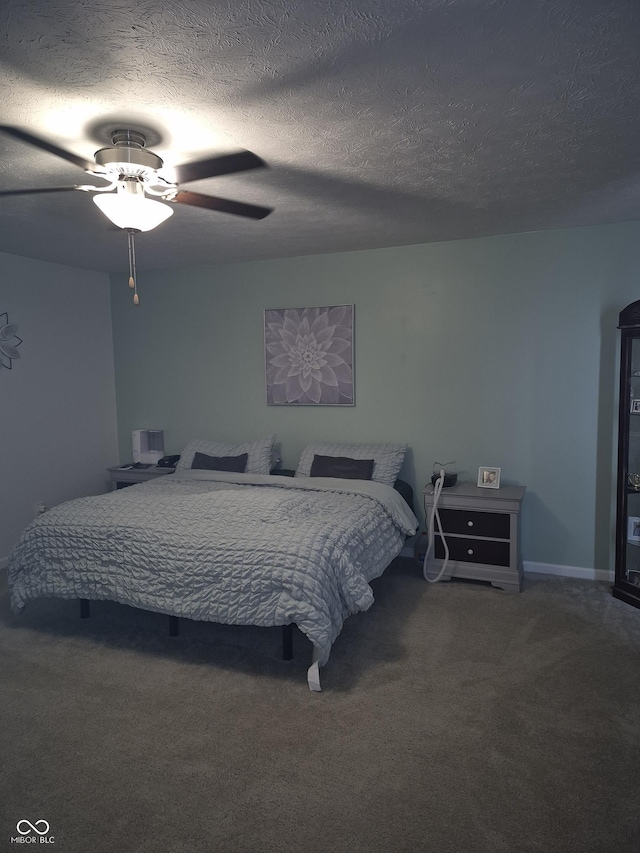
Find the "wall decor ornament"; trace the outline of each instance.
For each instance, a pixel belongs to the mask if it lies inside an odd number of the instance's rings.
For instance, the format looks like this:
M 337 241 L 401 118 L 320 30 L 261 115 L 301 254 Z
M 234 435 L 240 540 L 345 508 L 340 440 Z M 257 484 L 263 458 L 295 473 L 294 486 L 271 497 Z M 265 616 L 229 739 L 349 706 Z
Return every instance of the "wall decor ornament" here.
M 12 361 L 20 358 L 20 354 L 16 348 L 22 343 L 22 339 L 17 336 L 18 325 L 9 321 L 8 313 L 6 312 L 0 314 L 0 368 L 12 369 Z
M 354 336 L 354 304 L 300 309 L 269 309 L 264 312 L 265 366 L 267 405 L 313 405 L 354 406 L 353 346 Z

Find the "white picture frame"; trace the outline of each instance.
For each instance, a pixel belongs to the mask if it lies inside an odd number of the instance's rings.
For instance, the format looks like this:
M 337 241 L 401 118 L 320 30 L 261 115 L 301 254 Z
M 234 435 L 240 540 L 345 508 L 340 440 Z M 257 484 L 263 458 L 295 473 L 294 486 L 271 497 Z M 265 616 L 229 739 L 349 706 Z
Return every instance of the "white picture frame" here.
M 480 488 L 500 489 L 501 468 L 497 467 L 489 467 L 483 466 L 478 469 L 478 475 L 477 486 Z
M 634 544 L 640 544 L 640 518 L 638 517 L 628 516 L 628 524 L 627 541 Z
M 630 412 L 636 414 L 640 414 L 640 399 L 634 399 L 631 401 L 631 405 Z

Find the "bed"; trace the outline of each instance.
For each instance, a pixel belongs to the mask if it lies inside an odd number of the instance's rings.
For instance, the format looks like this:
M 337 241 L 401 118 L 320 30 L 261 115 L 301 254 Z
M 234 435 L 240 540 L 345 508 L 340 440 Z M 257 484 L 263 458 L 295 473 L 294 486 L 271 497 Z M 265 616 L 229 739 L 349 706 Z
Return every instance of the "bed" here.
M 374 598 L 369 582 L 382 574 L 418 526 L 414 513 L 397 488 L 376 479 L 334 476 L 346 470 L 334 467 L 333 476 L 317 476 L 327 470 L 311 462 L 315 474 L 305 468 L 304 452 L 294 478 L 251 472 L 190 467 L 200 457 L 229 460 L 233 454 L 220 457 L 195 450 L 184 453 L 175 474 L 107 494 L 70 501 L 48 511 L 28 525 L 9 560 L 9 581 L 12 610 L 20 613 L 31 598 L 56 597 L 85 601 L 107 599 L 179 618 L 261 626 L 297 626 L 313 643 L 313 658 L 306 677 L 311 690 L 320 690 L 319 668 L 328 662 L 331 647 L 348 615 L 370 608 Z

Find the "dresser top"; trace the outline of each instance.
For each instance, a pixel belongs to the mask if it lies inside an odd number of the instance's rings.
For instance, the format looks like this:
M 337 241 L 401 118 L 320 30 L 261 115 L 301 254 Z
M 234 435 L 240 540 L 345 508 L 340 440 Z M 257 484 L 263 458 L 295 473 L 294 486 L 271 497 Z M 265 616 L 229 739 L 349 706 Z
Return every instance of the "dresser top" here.
M 442 490 L 439 503 L 443 506 L 447 503 L 463 505 L 469 505 L 473 503 L 484 502 L 496 504 L 504 502 L 514 502 L 518 504 L 522 501 L 526 490 L 525 486 L 510 485 L 502 486 L 498 489 L 477 487 L 473 482 L 460 482 L 454 486 Z M 422 492 L 427 500 L 434 495 L 433 485 L 428 484 Z

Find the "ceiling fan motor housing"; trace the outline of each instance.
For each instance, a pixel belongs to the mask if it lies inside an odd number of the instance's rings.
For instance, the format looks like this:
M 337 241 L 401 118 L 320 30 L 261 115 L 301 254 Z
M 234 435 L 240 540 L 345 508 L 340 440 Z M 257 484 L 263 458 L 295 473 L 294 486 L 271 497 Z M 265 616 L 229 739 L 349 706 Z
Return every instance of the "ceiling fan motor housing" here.
M 144 134 L 138 131 L 127 129 L 119 129 L 113 131 L 111 135 L 111 141 L 113 146 L 118 147 L 125 146 L 135 148 L 146 148 L 146 138 Z
M 116 130 L 112 135 L 113 147 L 109 147 L 98 150 L 95 155 L 96 164 L 104 167 L 106 172 L 116 179 L 120 176 L 138 177 L 149 179 L 155 177 L 155 173 L 163 167 L 163 160 L 152 152 L 144 149 L 146 142 L 145 136 L 141 133 L 129 130 Z

